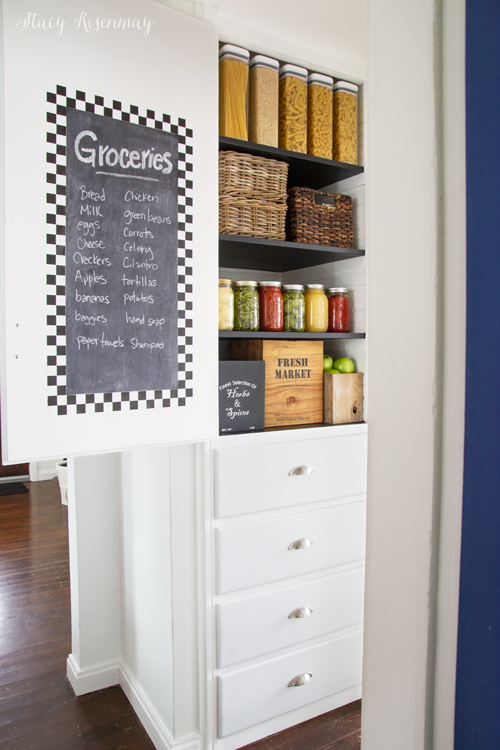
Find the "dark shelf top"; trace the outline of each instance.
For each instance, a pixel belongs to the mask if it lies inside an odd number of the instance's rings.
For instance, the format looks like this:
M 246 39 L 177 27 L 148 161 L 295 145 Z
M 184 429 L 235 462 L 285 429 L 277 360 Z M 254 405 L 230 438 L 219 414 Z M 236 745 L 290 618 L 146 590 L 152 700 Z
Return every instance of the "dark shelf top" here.
M 347 248 L 340 248 L 283 241 L 271 240 L 233 235 L 219 235 L 219 266 L 226 268 L 233 268 L 282 272 L 363 256 L 366 251 Z
M 288 182 L 288 187 L 309 187 L 315 189 L 320 189 L 331 184 L 364 172 L 364 167 L 325 159 L 308 155 L 236 139 L 219 137 L 219 150 L 232 150 L 237 152 L 281 160 L 289 163 Z
M 299 332 L 268 332 L 258 331 L 254 332 L 238 331 L 219 331 L 219 340 L 224 339 L 247 339 L 266 340 L 270 339 L 293 340 L 319 340 L 342 339 L 365 339 L 366 333 L 321 333 Z

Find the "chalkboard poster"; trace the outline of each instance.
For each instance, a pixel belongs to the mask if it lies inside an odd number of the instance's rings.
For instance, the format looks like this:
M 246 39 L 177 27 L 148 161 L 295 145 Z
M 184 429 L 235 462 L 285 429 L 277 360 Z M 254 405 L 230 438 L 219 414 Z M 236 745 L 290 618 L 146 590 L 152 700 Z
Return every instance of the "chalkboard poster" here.
M 255 431 L 264 429 L 265 377 L 265 361 L 219 361 L 219 434 L 226 434 L 240 432 Z
M 176 389 L 178 384 L 177 299 L 177 206 L 178 135 L 89 112 L 67 108 L 66 267 L 66 394 L 75 394 L 164 389 Z

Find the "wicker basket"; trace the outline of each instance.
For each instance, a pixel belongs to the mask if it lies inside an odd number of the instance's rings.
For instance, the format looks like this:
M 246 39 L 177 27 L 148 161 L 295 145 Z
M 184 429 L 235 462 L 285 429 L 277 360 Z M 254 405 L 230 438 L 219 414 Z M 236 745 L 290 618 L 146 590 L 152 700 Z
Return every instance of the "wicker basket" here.
M 277 202 L 285 202 L 287 191 L 288 164 L 277 160 L 228 151 L 220 151 L 219 156 L 219 196 L 244 197 L 250 199 L 265 199 Z
M 287 208 L 286 203 L 262 200 L 253 200 L 245 198 L 221 197 L 219 201 L 219 233 L 225 234 L 249 236 L 268 239 L 285 240 L 285 219 Z
M 337 247 L 354 248 L 354 242 L 352 216 L 352 200 L 350 196 L 328 193 L 308 188 L 302 188 L 297 187 L 289 190 L 288 208 L 286 234 L 289 241 Z

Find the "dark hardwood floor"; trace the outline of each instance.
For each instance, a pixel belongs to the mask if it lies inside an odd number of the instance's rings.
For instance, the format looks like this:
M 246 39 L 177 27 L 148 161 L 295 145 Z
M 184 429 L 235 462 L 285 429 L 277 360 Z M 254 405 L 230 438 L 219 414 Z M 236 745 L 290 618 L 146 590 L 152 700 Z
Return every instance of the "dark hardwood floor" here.
M 0 496 L 0 750 L 155 750 L 153 745 L 120 688 L 114 687 L 79 697 L 75 696 L 66 678 L 66 659 L 71 649 L 69 571 L 67 527 L 67 507 L 61 504 L 58 482 L 54 480 L 34 483 L 25 482 L 29 493 Z M 360 705 L 359 701 L 247 746 L 253 750 L 360 750 Z
M 79 697 L 75 696 L 66 677 L 66 659 L 71 650 L 69 570 L 67 526 L 67 507 L 61 504 L 58 482 L 54 480 L 25 484 L 29 493 L 0 496 L 0 749 L 6 750 L 155 750 L 153 745 L 121 689 L 115 687 Z

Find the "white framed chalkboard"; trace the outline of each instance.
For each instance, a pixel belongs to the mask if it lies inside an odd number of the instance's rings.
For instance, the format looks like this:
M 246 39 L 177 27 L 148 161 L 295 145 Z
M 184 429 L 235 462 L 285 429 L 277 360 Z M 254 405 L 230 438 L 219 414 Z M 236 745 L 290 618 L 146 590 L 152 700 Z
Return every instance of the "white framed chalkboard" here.
M 88 30 L 77 18 L 117 15 L 112 1 L 85 0 L 73 19 L 74 5 L 57 0 L 47 0 L 35 24 L 28 0 L 7 0 L 3 1 L 5 170 L 4 307 L 2 358 L 2 432 L 5 463 L 127 449 L 133 447 L 209 439 L 217 435 L 217 34 L 213 27 L 148 0 L 122 0 L 120 17 L 147 19 L 148 23 Z M 41 16 L 61 21 L 43 26 Z

